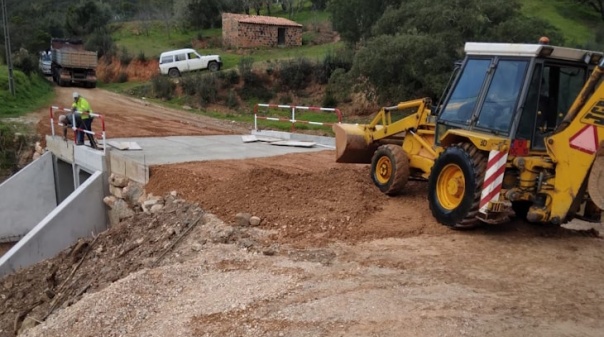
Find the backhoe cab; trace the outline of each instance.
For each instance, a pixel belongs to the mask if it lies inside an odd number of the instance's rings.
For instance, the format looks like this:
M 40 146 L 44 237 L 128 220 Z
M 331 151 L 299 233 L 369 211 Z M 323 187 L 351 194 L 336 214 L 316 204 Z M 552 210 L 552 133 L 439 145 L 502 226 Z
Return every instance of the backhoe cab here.
M 466 56 L 442 101 L 436 108 L 428 98 L 400 103 L 396 106 L 382 108 L 370 123 L 363 125 L 341 124 L 333 125 L 336 136 L 336 161 L 346 163 L 371 163 L 371 178 L 381 191 L 391 195 L 401 192 L 409 178 L 426 179 L 429 185 L 428 199 L 432 213 L 440 223 L 456 228 L 472 227 L 481 222 L 492 223 L 506 222 L 512 214 L 537 222 L 563 223 L 578 215 L 591 219 L 598 219 L 604 203 L 601 190 L 604 175 L 600 157 L 596 160 L 600 140 L 604 140 L 604 87 L 600 88 L 603 54 L 599 52 L 536 44 L 467 43 L 465 49 Z M 412 112 L 399 120 L 393 120 L 393 112 L 403 110 Z

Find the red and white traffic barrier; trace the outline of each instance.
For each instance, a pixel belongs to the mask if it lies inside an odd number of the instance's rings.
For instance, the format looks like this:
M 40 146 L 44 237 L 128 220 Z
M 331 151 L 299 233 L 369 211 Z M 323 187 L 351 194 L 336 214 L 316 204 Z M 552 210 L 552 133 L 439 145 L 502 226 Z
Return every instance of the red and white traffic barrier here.
M 292 123 L 292 127 L 296 123 L 310 124 L 313 125 L 329 126 L 335 123 L 311 122 L 313 121 L 296 120 L 295 114 L 297 110 L 321 111 L 330 112 L 336 112 L 338 119 L 338 123 L 342 123 L 342 115 L 340 110 L 336 108 L 311 107 L 307 106 L 294 106 L 288 105 L 266 104 L 256 104 L 254 108 L 254 129 L 258 130 L 257 120 L 259 119 L 288 122 Z M 260 107 L 272 108 L 277 109 L 291 109 L 291 119 L 272 117 L 258 116 L 258 111 Z
M 74 132 L 74 139 L 77 139 L 77 131 L 83 132 L 94 136 L 103 139 L 103 152 L 106 153 L 106 133 L 104 116 L 100 114 L 94 113 L 90 113 L 91 117 L 99 118 L 101 123 L 101 127 L 102 131 L 99 133 L 95 133 L 95 132 L 79 128 L 73 127 L 72 128 Z M 50 116 L 50 120 L 52 136 L 55 136 L 55 128 L 54 126 L 55 120 L 54 116 L 56 111 L 72 112 L 72 108 L 64 108 L 55 106 L 51 106 L 49 110 Z M 75 111 L 76 114 L 82 114 L 82 111 Z M 57 125 L 63 125 L 57 121 Z M 75 123 L 72 124 L 75 126 Z
M 490 151 L 484 183 L 479 206 L 479 211 L 485 215 L 487 212 L 489 202 L 498 202 L 504 176 L 508 153 L 504 151 L 498 151 L 494 150 Z

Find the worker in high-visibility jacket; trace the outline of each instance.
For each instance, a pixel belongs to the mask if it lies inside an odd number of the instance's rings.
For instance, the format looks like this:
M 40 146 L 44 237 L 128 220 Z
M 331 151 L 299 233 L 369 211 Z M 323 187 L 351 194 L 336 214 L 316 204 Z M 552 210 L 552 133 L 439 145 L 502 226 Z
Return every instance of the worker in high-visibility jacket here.
M 81 113 L 82 124 L 85 130 L 92 131 L 92 125 L 93 117 L 91 116 L 92 110 L 88 101 L 82 97 L 80 95 L 78 92 L 74 92 L 73 95 L 74 102 L 72 105 L 72 112 L 77 114 L 77 112 Z M 78 131 L 77 134 L 76 145 L 84 145 L 84 136 L 85 132 Z M 86 133 L 93 147 L 95 143 L 93 135 Z

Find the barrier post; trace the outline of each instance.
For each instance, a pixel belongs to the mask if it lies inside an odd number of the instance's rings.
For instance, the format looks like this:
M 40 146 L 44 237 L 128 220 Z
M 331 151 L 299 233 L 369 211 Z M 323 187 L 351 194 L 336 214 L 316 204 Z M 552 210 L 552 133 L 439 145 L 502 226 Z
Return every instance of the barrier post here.
M 53 137 L 55 136 L 54 119 L 53 108 L 52 105 L 49 109 L 50 116 L 51 132 L 51 133 Z

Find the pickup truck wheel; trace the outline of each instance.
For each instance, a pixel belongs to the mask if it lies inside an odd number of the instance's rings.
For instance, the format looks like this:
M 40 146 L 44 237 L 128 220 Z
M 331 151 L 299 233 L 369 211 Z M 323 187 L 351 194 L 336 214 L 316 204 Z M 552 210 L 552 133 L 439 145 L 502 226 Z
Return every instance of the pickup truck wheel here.
M 215 72 L 219 70 L 219 66 L 217 62 L 210 62 L 208 65 L 208 70 L 212 72 Z
M 174 68 L 173 68 L 169 70 L 168 74 L 169 76 L 174 78 L 175 77 L 179 77 L 180 75 L 180 73 L 178 69 Z

